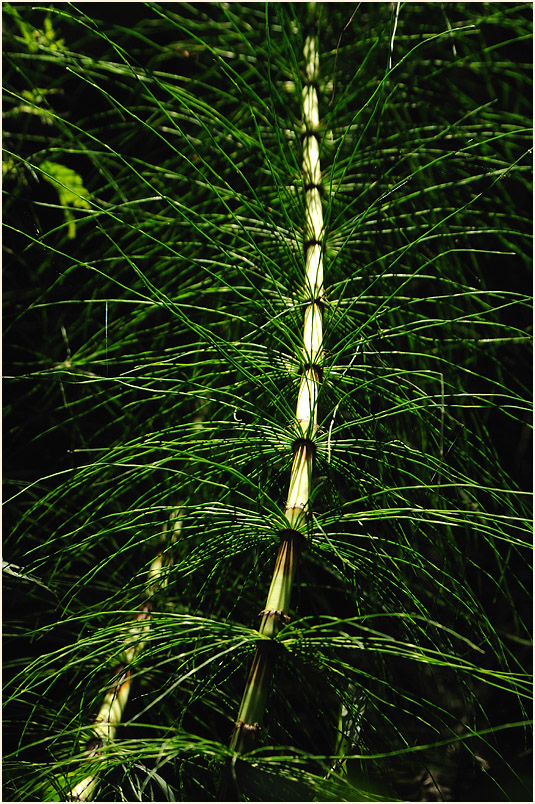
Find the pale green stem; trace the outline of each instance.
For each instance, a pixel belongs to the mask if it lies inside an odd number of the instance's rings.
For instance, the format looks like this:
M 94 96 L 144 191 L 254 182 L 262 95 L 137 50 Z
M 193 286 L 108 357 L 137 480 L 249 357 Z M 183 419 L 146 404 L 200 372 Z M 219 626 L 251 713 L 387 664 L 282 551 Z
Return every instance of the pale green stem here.
M 319 109 L 317 92 L 315 86 L 319 71 L 319 58 L 316 33 L 306 37 L 304 48 L 306 82 L 302 91 L 303 123 L 303 153 L 302 170 L 306 196 L 304 233 L 305 255 L 305 291 L 307 298 L 304 314 L 302 355 L 303 367 L 296 407 L 294 455 L 285 512 L 287 526 L 281 535 L 281 542 L 259 630 L 263 638 L 258 644 L 241 703 L 230 746 L 233 751 L 241 753 L 254 745 L 260 730 L 275 657 L 274 639 L 289 619 L 290 598 L 296 566 L 298 546 L 308 519 L 312 472 L 315 449 L 314 440 L 317 429 L 317 404 L 320 385 L 323 342 L 323 239 L 324 233 L 323 214 L 320 194 L 321 176 L 318 135 L 319 129 Z
M 127 643 L 123 653 L 124 665 L 118 669 L 122 676 L 120 682 L 108 690 L 97 716 L 92 725 L 93 736 L 86 747 L 87 759 L 97 757 L 103 753 L 106 746 L 114 740 L 117 729 L 122 719 L 130 691 L 130 674 L 129 665 L 133 664 L 144 648 L 150 627 L 151 604 L 147 602 L 140 607 L 140 612 L 129 631 L 131 638 Z M 160 552 L 150 564 L 145 590 L 147 600 L 167 586 L 169 569 L 171 562 L 170 553 L 165 554 Z M 90 801 L 98 785 L 100 774 L 103 769 L 99 768 L 71 789 L 66 799 L 73 801 Z M 173 510 L 167 529 L 171 530 L 170 547 L 179 539 L 182 524 L 180 506 Z M 197 410 L 192 423 L 193 430 L 199 430 L 204 420 L 207 403 L 200 402 L 196 406 Z
M 125 664 L 118 669 L 120 676 L 119 681 L 108 690 L 97 715 L 91 726 L 92 736 L 86 748 L 87 759 L 99 757 L 114 739 L 129 697 L 131 685 L 131 673 L 129 666 L 133 664 L 144 648 L 150 628 L 151 604 L 148 602 L 140 606 L 140 611 L 133 624 L 128 630 L 127 642 L 123 654 Z M 153 561 L 149 569 L 145 592 L 148 598 L 167 585 L 169 562 L 163 554 L 159 553 Z M 73 787 L 67 795 L 67 801 L 90 801 L 98 786 L 100 775 L 103 768 L 99 768 Z M 178 539 L 181 526 L 179 514 L 180 509 L 174 509 L 173 514 L 171 545 Z

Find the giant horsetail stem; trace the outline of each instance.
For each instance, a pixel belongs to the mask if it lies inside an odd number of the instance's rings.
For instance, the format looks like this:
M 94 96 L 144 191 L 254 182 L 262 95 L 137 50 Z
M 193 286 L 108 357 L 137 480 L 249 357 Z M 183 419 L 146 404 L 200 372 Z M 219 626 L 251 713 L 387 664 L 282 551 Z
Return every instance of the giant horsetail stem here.
M 317 404 L 322 375 L 321 365 L 323 342 L 323 243 L 324 229 L 321 199 L 321 173 L 319 153 L 319 106 L 316 86 L 319 74 L 318 38 L 315 17 L 314 3 L 309 3 L 311 26 L 304 44 L 305 78 L 302 90 L 302 140 L 303 144 L 302 169 L 305 198 L 303 237 L 305 264 L 305 280 L 304 287 L 305 303 L 302 342 L 302 371 L 296 407 L 294 453 L 285 513 L 287 524 L 282 532 L 279 549 L 265 607 L 260 614 L 262 618 L 259 631 L 263 638 L 258 644 L 246 684 L 230 745 L 233 752 L 242 753 L 254 746 L 259 733 L 276 655 L 276 647 L 273 640 L 288 620 L 291 592 L 298 554 L 309 513 L 309 503 L 315 446 L 314 440 L 317 429 Z

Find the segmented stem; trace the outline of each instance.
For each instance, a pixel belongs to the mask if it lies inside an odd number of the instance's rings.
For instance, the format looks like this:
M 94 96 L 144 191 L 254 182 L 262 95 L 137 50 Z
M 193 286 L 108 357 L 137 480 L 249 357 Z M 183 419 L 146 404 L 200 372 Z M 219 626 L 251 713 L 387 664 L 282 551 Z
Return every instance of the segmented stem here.
M 289 619 L 288 611 L 298 555 L 309 514 L 309 504 L 317 422 L 317 404 L 322 375 L 321 367 L 323 344 L 323 244 L 324 228 L 321 198 L 321 173 L 319 153 L 319 107 L 316 85 L 319 73 L 318 37 L 316 32 L 307 35 L 304 47 L 305 71 L 306 78 L 302 91 L 303 122 L 302 127 L 303 148 L 302 169 L 305 193 L 304 253 L 305 257 L 305 300 L 302 352 L 302 372 L 296 407 L 294 453 L 285 513 L 287 524 L 281 534 L 281 540 L 270 587 L 259 630 L 264 639 L 258 643 L 230 743 L 231 750 L 241 753 L 253 747 L 259 733 L 276 655 L 276 644 L 272 641 Z
M 131 666 L 144 649 L 150 626 L 151 603 L 149 599 L 154 593 L 167 585 L 167 575 L 170 562 L 169 553 L 160 552 L 151 563 L 145 588 L 146 602 L 139 607 L 139 613 L 129 629 L 125 648 L 123 653 L 124 663 L 117 667 L 114 674 L 117 680 L 107 691 L 98 713 L 91 726 L 92 735 L 85 748 L 85 754 L 88 760 L 97 758 L 104 754 L 107 745 L 114 740 L 118 726 L 121 722 L 131 689 Z M 67 796 L 66 801 L 90 801 L 98 785 L 103 767 L 99 767 L 71 789 Z M 177 540 L 181 529 L 180 509 L 175 509 L 173 513 L 174 521 L 171 527 L 171 545 Z

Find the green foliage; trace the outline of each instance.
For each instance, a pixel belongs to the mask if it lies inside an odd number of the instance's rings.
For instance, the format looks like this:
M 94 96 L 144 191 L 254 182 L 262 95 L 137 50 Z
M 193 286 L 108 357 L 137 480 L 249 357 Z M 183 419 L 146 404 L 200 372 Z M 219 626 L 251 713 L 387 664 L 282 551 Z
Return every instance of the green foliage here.
M 292 423 L 302 359 L 304 189 L 300 135 L 306 4 L 148 4 L 4 5 L 5 427 L 5 665 L 4 800 L 55 800 L 99 765 L 98 800 L 214 800 L 275 559 L 292 459 Z M 528 460 L 530 395 L 531 255 L 531 8 L 525 4 L 328 4 L 319 5 L 321 157 L 325 235 L 325 349 L 311 520 L 295 583 L 292 620 L 277 636 L 279 654 L 260 747 L 235 764 L 238 793 L 243 800 L 517 800 L 528 797 L 530 614 L 530 506 Z M 117 738 L 97 761 L 83 753 L 103 696 L 113 681 L 157 551 L 169 545 L 178 506 L 182 523 L 165 589 L 153 592 L 150 634 L 132 669 L 132 691 Z
M 60 205 L 64 206 L 64 213 L 66 220 L 69 224 L 68 237 L 72 239 L 75 237 L 75 221 L 69 208 L 90 209 L 90 205 L 88 201 L 89 195 L 88 191 L 84 188 L 82 179 L 75 171 L 55 162 L 48 160 L 41 162 L 40 168 L 43 176 L 56 190 L 59 196 Z

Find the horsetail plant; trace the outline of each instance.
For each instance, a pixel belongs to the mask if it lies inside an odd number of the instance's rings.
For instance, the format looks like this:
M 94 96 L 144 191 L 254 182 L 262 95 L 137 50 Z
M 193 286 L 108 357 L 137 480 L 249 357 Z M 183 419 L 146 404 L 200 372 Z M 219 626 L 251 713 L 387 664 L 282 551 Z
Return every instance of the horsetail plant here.
M 305 259 L 305 291 L 302 360 L 302 372 L 298 395 L 294 430 L 295 440 L 293 446 L 294 454 L 287 500 L 284 512 L 287 524 L 280 535 L 281 541 L 265 607 L 261 613 L 259 633 L 268 640 L 275 638 L 289 618 L 290 599 L 300 545 L 309 515 L 309 503 L 316 434 L 318 427 L 317 405 L 321 376 L 321 365 L 323 342 L 323 241 L 324 231 L 321 198 L 321 173 L 319 151 L 319 135 L 320 121 L 316 85 L 319 75 L 319 60 L 317 32 L 307 34 L 304 47 L 305 80 L 302 90 L 303 126 L 302 130 L 303 144 L 302 172 L 305 198 L 303 247 Z M 273 645 L 262 639 L 257 647 L 243 696 L 231 743 L 231 750 L 240 753 L 253 746 L 260 730 L 274 658 Z M 311 25 L 314 25 L 314 4 L 310 4 Z
M 151 598 L 167 586 L 172 547 L 179 537 L 181 524 L 179 508 L 173 511 L 172 523 L 168 529 L 172 532 L 168 544 L 156 556 L 149 567 L 146 588 L 146 599 L 140 606 L 134 622 L 127 630 L 124 650 L 121 655 L 122 663 L 115 670 L 114 674 L 116 679 L 105 695 L 100 708 L 91 726 L 91 736 L 84 749 L 84 756 L 97 764 L 97 769 L 72 787 L 66 797 L 66 801 L 91 801 L 99 784 L 99 779 L 105 765 L 105 751 L 114 740 L 129 698 L 132 681 L 132 667 L 142 652 L 150 631 Z
M 4 800 L 200 801 L 216 799 L 222 788 L 237 800 L 518 800 L 529 799 L 531 475 L 528 471 L 531 351 L 531 5 L 511 3 L 198 3 L 119 3 L 4 4 L 4 467 Z M 155 539 L 167 538 L 180 499 L 180 535 L 165 566 L 154 559 Z

